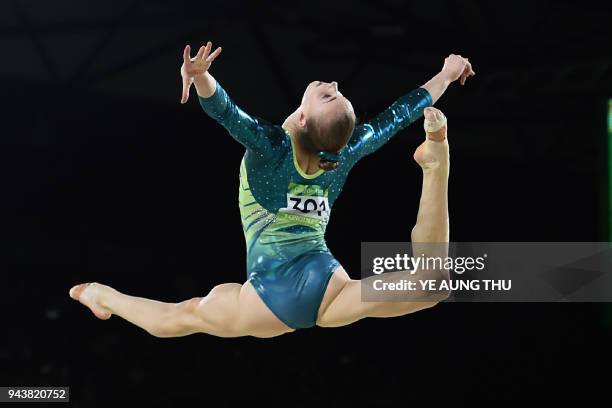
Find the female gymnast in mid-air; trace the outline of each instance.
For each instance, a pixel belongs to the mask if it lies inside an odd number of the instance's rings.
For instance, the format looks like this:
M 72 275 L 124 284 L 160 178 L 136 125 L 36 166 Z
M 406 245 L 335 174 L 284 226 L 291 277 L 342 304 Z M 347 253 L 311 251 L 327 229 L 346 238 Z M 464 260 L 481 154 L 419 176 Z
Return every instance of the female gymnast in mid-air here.
M 176 303 L 167 303 L 123 294 L 108 286 L 97 283 L 83 283 L 70 288 L 70 296 L 90 308 L 96 317 L 106 320 L 115 314 L 142 328 L 156 337 L 175 337 L 203 333 L 224 337 L 252 336 L 271 337 L 315 325 L 326 327 L 343 326 L 364 318 L 400 316 L 433 306 L 448 294 L 424 293 L 419 301 L 362 301 L 360 280 L 351 279 L 326 246 L 324 235 L 332 206 L 340 193 L 349 171 L 361 158 L 374 152 L 398 132 L 423 115 L 426 137 L 413 156 L 423 171 L 422 191 L 416 224 L 411 233 L 412 242 L 449 244 L 449 230 L 447 194 L 449 167 L 446 117 L 432 106 L 456 79 L 463 85 L 468 77 L 476 75 L 467 59 L 453 53 L 445 59 L 442 70 L 424 85 L 402 96 L 372 120 L 358 125 L 351 102 L 339 91 L 337 82 L 312 81 L 306 88 L 299 107 L 279 126 L 248 114 L 235 104 L 220 84 L 209 72 L 210 66 L 221 51 L 220 47 L 210 54 L 212 45 L 210 41 L 191 59 L 189 45 L 184 50 L 181 71 L 183 86 L 181 103 L 187 102 L 191 85 L 195 85 L 200 105 L 208 115 L 223 126 L 247 150 L 240 165 L 239 190 L 239 206 L 247 247 L 247 281 L 243 284 L 227 283 L 216 286 L 207 295 Z

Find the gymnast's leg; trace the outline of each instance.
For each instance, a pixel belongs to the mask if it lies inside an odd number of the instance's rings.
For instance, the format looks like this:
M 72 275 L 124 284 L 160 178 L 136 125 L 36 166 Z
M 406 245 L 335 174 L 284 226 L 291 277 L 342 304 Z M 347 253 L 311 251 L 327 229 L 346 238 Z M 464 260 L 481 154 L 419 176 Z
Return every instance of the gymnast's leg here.
M 271 337 L 294 331 L 277 318 L 263 303 L 250 283 L 241 284 L 229 283 L 216 286 L 204 297 L 197 297 L 178 303 L 169 303 L 123 294 L 108 286 L 96 283 L 87 283 L 74 286 L 70 291 L 70 296 L 87 306 L 99 318 L 105 320 L 115 314 L 136 325 L 156 337 L 178 337 L 198 333 L 205 333 L 221 337 L 238 337 L 242 336 Z
M 446 121 L 442 113 L 434 108 L 427 108 L 424 113 L 426 130 L 431 123 L 445 124 L 436 131 L 428 131 L 426 141 L 415 151 L 414 158 L 423 170 L 422 190 L 417 220 L 412 232 L 413 251 L 415 254 L 424 252 L 428 257 L 446 257 L 448 253 L 449 229 L 448 206 L 449 147 L 446 137 L 447 130 Z M 429 300 L 407 301 L 364 302 L 361 297 L 362 281 L 350 279 L 344 268 L 337 268 L 330 281 L 319 310 L 317 325 L 325 327 L 332 327 L 345 325 L 367 317 L 390 317 L 403 315 L 431 307 L 448 296 L 448 293 L 441 293 L 422 294 Z M 440 243 L 440 245 L 419 245 L 419 243 Z M 441 272 L 446 275 L 441 279 L 447 279 L 447 272 Z M 396 275 L 399 279 L 406 276 Z

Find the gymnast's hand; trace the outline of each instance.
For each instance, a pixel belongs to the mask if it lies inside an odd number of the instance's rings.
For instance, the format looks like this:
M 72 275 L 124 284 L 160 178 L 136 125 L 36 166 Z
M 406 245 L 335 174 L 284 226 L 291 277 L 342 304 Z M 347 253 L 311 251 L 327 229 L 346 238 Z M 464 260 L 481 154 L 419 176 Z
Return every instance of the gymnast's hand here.
M 194 58 L 190 58 L 190 45 L 186 46 L 183 53 L 183 63 L 181 67 L 182 85 L 183 87 L 181 101 L 182 104 L 186 103 L 189 97 L 189 90 L 195 79 L 198 76 L 204 75 L 208 70 L 212 63 L 222 50 L 220 46 L 211 54 L 209 54 L 212 47 L 212 42 L 208 41 L 206 46 L 201 46 L 197 54 Z
M 442 72 L 447 74 L 449 80 L 452 82 L 460 79 L 460 84 L 464 85 L 468 77 L 476 75 L 472 68 L 471 64 L 467 58 L 464 58 L 460 55 L 451 54 L 445 59 L 443 69 L 442 67 Z

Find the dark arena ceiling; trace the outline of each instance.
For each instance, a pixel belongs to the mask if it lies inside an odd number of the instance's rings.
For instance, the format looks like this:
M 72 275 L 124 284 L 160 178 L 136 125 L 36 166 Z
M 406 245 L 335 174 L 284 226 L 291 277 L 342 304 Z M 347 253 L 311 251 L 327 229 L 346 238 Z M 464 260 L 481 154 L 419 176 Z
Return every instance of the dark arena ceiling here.
M 479 76 L 470 85 L 469 93 L 475 95 L 514 93 L 517 85 L 541 94 L 598 93 L 611 88 L 612 68 L 610 8 L 599 2 L 513 2 L 463 1 L 459 2 L 351 1 L 303 1 L 281 2 L 251 1 L 79 1 L 8 0 L 0 2 L 0 47 L 3 56 L 0 71 L 1 81 L 21 80 L 44 81 L 61 86 L 80 87 L 163 103 L 177 103 L 180 94 L 178 72 L 182 47 L 189 42 L 194 48 L 208 40 L 224 48 L 212 71 L 242 99 L 264 87 L 268 100 L 260 114 L 276 117 L 297 103 L 306 84 L 316 78 L 338 81 L 345 95 L 381 102 L 394 92 L 387 88 L 389 67 L 401 66 L 406 72 L 406 89 L 438 69 L 446 55 L 454 53 L 469 56 Z M 158 79 L 154 82 L 138 80 L 144 76 Z

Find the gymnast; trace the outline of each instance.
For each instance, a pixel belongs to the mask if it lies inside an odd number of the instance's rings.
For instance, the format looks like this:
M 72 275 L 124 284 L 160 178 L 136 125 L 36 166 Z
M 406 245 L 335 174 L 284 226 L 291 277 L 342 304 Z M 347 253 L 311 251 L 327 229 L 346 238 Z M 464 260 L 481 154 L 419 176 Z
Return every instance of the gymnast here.
M 78 284 L 70 289 L 69 295 L 89 308 L 97 318 L 105 320 L 115 314 L 157 337 L 178 337 L 201 332 L 222 337 L 250 336 L 267 338 L 314 326 L 327 327 L 343 326 L 367 317 L 390 317 L 403 315 L 434 306 L 449 295 L 438 291 L 424 292 L 418 301 L 364 301 L 361 295 L 362 281 L 351 278 L 327 248 L 324 237 L 331 210 L 352 167 L 362 158 L 376 151 L 393 136 L 424 115 L 425 139 L 412 156 L 422 169 L 423 176 L 421 196 L 416 223 L 411 233 L 413 248 L 416 243 L 442 243 L 441 249 L 431 251 L 427 256 L 446 256 L 449 238 L 448 202 L 449 150 L 447 138 L 447 120 L 443 113 L 432 106 L 453 82 L 459 80 L 462 86 L 475 73 L 467 58 L 452 54 L 445 59 L 442 70 L 425 84 L 402 96 L 370 121 L 358 124 L 351 102 L 340 91 L 336 82 L 313 81 L 307 85 L 300 104 L 279 127 L 247 113 L 237 106 L 219 82 L 208 71 L 221 51 L 221 46 L 211 53 L 212 44 L 209 40 L 192 59 L 189 44 L 184 49 L 181 70 L 183 88 L 180 103 L 187 103 L 191 85 L 195 85 L 199 102 L 205 112 L 247 149 L 240 164 L 238 192 L 240 214 L 247 247 L 247 278 L 245 284 L 229 283 L 217 285 L 205 296 L 173 304 L 124 294 L 106 285 L 94 282 Z

